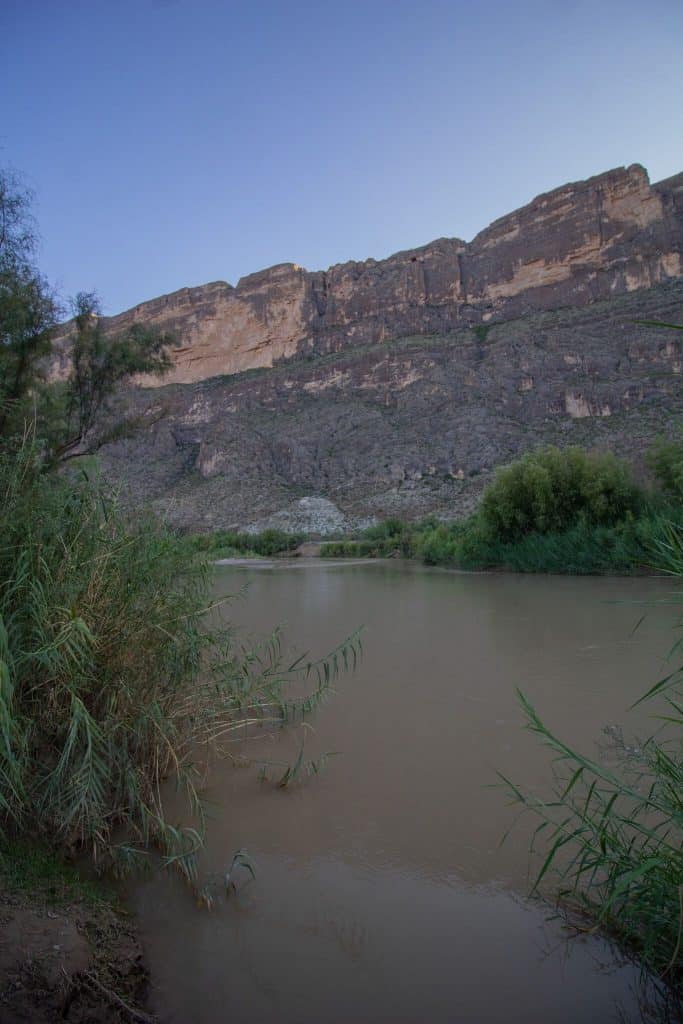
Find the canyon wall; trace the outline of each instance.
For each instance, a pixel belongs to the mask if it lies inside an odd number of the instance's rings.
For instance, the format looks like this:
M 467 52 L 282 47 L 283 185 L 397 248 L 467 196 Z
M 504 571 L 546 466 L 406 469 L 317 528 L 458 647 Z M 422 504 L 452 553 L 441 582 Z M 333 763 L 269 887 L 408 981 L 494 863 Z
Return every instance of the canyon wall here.
M 577 445 L 613 450 L 644 470 L 643 457 L 656 435 L 673 435 L 683 419 L 683 334 L 647 324 L 654 319 L 683 324 L 683 279 L 619 295 L 587 306 L 536 312 L 500 323 L 347 348 L 315 359 L 287 360 L 270 369 L 153 389 L 133 388 L 121 394 L 99 450 L 103 473 L 135 508 L 151 504 L 175 525 L 195 530 L 275 526 L 321 532 L 349 529 L 388 515 L 417 516 L 432 512 L 451 519 L 469 512 L 497 466 L 540 444 Z
M 105 321 L 108 330 L 119 331 L 135 322 L 170 330 L 179 342 L 173 353 L 174 369 L 168 377 L 140 381 L 150 386 L 192 382 L 275 364 L 290 357 L 343 351 L 347 347 L 388 341 L 407 335 L 443 334 L 463 327 L 507 320 L 540 310 L 581 306 L 683 277 L 683 173 L 652 186 L 643 167 L 634 164 L 543 194 L 521 209 L 496 221 L 469 242 L 443 238 L 384 260 L 342 263 L 322 272 L 310 272 L 294 264 L 282 264 L 241 279 L 236 287 L 220 282 L 181 290 L 139 305 Z
M 673 436 L 683 417 L 683 335 L 650 322 L 683 323 L 683 174 L 651 186 L 644 168 L 634 165 L 552 191 L 491 225 L 472 240 L 442 239 L 381 261 L 350 262 L 314 274 L 289 263 L 243 278 L 236 287 L 220 282 L 160 297 L 104 322 L 112 333 L 138 322 L 172 331 L 177 340 L 171 375 L 121 389 L 93 440 L 105 476 L 133 509 L 149 504 L 178 527 L 197 530 L 275 526 L 323 533 L 351 529 L 388 515 L 467 515 L 498 466 L 543 443 L 613 449 L 645 473 L 644 453 L 657 435 Z M 61 339 L 62 374 L 67 366 L 68 326 Z

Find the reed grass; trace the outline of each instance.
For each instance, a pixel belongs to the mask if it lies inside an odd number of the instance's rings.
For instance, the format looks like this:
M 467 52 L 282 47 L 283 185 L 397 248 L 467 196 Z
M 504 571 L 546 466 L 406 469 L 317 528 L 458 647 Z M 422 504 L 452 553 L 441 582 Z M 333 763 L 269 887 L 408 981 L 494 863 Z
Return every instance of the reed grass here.
M 523 790 L 507 777 L 500 775 L 512 799 L 540 819 L 532 847 L 541 858 L 533 889 L 539 892 L 551 875 L 559 889 L 559 901 L 564 908 L 580 912 L 593 928 L 605 930 L 640 961 L 644 968 L 665 982 L 679 1013 L 683 971 L 683 638 L 672 648 L 672 670 L 636 702 L 657 701 L 656 731 L 644 743 L 627 744 L 619 730 L 606 730 L 618 759 L 614 769 L 568 745 L 548 727 L 525 695 L 518 693 L 528 729 L 554 754 L 552 794 L 546 799 Z M 672 524 L 659 544 L 660 569 L 674 577 L 683 578 L 683 529 Z
M 30 436 L 15 451 L 0 456 L 0 837 L 30 835 L 66 850 L 87 849 L 98 864 L 124 871 L 144 861 L 153 847 L 193 881 L 204 827 L 198 759 L 251 727 L 271 726 L 305 717 L 326 697 L 336 676 L 359 656 L 359 636 L 351 636 L 326 658 L 286 660 L 278 632 L 255 648 L 241 646 L 223 612 L 209 601 L 210 562 L 182 544 L 156 519 L 141 513 L 132 522 L 86 473 L 61 477 L 44 472 L 38 447 Z M 195 825 L 178 827 L 165 816 L 160 785 L 171 774 L 185 793 Z

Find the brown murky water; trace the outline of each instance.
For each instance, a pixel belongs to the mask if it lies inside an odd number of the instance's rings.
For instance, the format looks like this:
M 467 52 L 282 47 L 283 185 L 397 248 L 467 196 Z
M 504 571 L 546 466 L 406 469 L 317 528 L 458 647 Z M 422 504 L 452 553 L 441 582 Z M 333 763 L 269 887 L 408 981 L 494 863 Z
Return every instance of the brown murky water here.
M 205 794 L 214 808 L 202 871 L 222 876 L 237 849 L 245 847 L 257 865 L 256 881 L 238 869 L 238 892 L 211 913 L 197 911 L 186 888 L 171 878 L 156 879 L 137 886 L 135 897 L 155 981 L 154 1005 L 164 1022 L 285 1022 L 541 1022 L 545 1024 L 637 1020 L 637 971 L 617 962 L 608 945 L 594 938 L 568 941 L 560 923 L 538 904 L 526 901 L 530 824 L 519 823 L 502 847 L 500 841 L 516 814 L 495 784 L 497 769 L 524 785 L 543 787 L 550 758 L 523 726 L 514 687 L 522 687 L 551 726 L 591 755 L 597 752 L 603 725 L 618 722 L 635 734 L 648 731 L 646 713 L 625 710 L 659 675 L 674 636 L 675 608 L 655 605 L 632 637 L 631 633 L 648 603 L 671 592 L 666 580 L 581 579 L 458 574 L 397 563 L 333 564 L 318 562 L 224 567 L 218 571 L 218 591 L 234 591 L 249 581 L 249 597 L 233 607 L 232 617 L 247 631 L 262 633 L 283 622 L 294 646 L 321 654 L 360 624 L 365 625 L 364 660 L 356 675 L 340 680 L 336 696 L 316 715 L 306 741 L 307 756 L 339 750 L 322 775 L 287 791 L 256 781 L 255 770 L 218 764 Z M 301 727 L 235 750 L 259 760 L 286 761 L 297 753 Z

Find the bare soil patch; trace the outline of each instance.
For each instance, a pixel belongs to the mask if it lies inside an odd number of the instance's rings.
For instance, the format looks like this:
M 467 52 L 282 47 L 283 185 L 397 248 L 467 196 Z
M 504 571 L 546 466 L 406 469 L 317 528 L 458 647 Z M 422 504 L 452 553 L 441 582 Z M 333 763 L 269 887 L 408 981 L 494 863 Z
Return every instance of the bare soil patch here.
M 122 1021 L 151 1022 L 155 1019 L 145 1009 L 149 980 L 141 946 L 132 920 L 107 899 L 77 898 L 52 898 L 41 891 L 9 890 L 3 884 L 0 899 L 0 1024 L 46 1024 L 64 1020 L 72 1024 L 117 1024 Z

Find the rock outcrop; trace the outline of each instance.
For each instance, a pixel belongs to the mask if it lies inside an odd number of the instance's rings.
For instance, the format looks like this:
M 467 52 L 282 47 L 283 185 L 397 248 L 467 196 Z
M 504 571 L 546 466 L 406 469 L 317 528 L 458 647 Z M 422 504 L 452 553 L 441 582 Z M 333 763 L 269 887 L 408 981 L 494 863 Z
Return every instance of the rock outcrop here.
M 240 280 L 236 288 L 220 282 L 155 299 L 105 322 L 112 332 L 138 322 L 173 331 L 179 343 L 171 376 L 141 382 L 152 386 L 124 388 L 99 440 L 103 471 L 134 508 L 149 502 L 177 526 L 198 530 L 275 525 L 324 533 L 361 525 L 386 514 L 456 516 L 470 511 L 497 466 L 542 443 L 607 447 L 638 462 L 655 435 L 671 433 L 683 417 L 683 335 L 643 323 L 654 319 L 683 324 L 683 174 L 651 187 L 644 169 L 636 165 L 554 190 L 491 225 L 470 243 L 446 238 L 384 260 L 342 264 L 315 274 L 289 263 Z
M 325 533 L 365 524 L 376 517 L 397 514 L 411 517 L 433 512 L 450 518 L 469 512 L 497 466 L 542 443 L 608 448 L 640 464 L 653 437 L 673 431 L 683 420 L 683 334 L 639 323 L 657 318 L 683 324 L 683 280 L 610 298 L 586 307 L 537 312 L 499 323 L 352 347 L 317 358 L 290 359 L 274 367 L 194 383 L 130 390 L 122 396 L 109 441 L 99 450 L 104 473 L 136 508 L 149 501 L 175 525 L 196 530 L 275 526 Z
M 105 322 L 113 332 L 136 322 L 171 330 L 179 340 L 170 377 L 142 381 L 148 385 L 195 382 L 259 367 L 269 367 L 285 359 L 309 354 L 320 355 L 415 334 L 441 334 L 467 326 L 508 320 L 536 311 L 585 305 L 683 277 L 683 173 L 652 186 L 643 167 L 632 165 L 553 190 L 492 224 L 468 243 L 457 239 L 439 239 L 419 249 L 398 253 L 384 260 L 339 264 L 323 272 L 310 272 L 294 264 L 283 264 L 241 279 L 236 287 L 220 282 L 182 290 L 142 304 Z

